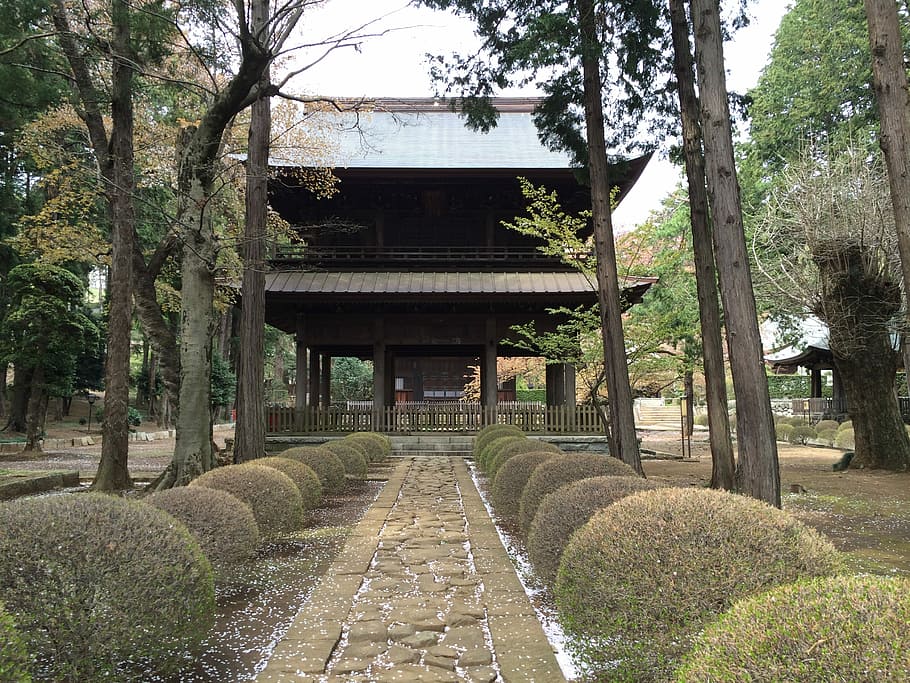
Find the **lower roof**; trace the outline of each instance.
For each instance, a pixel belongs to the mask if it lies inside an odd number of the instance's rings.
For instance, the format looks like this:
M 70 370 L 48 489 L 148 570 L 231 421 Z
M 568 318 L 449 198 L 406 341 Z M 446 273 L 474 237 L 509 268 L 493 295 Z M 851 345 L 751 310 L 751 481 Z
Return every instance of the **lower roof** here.
M 591 295 L 596 293 L 596 285 L 583 274 L 577 271 L 543 272 L 433 272 L 309 271 L 283 271 L 266 274 L 266 293 L 371 298 L 383 298 L 387 296 L 456 296 L 473 295 L 490 296 Z M 638 299 L 657 278 L 627 278 L 623 285 L 626 290 L 644 288 L 633 300 Z

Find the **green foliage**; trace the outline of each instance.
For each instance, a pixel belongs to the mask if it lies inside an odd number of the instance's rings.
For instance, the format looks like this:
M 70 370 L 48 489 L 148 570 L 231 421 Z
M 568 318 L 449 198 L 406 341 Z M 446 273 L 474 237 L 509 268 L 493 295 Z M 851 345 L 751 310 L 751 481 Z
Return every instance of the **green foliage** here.
M 698 414 L 694 416 L 693 421 L 694 419 L 694 424 L 707 427 L 709 423 L 708 415 L 705 413 L 703 414 Z
M 805 445 L 810 440 L 814 440 L 816 437 L 816 430 L 812 427 L 808 425 L 801 425 L 793 428 L 788 437 L 789 442 L 793 444 Z
M 553 444 L 535 439 L 525 439 L 523 440 L 511 442 L 501 448 L 495 457 L 487 463 L 487 476 L 494 477 L 502 465 L 511 458 L 522 453 L 531 452 L 549 452 L 558 454 L 561 453 L 560 449 Z
M 30 683 L 32 679 L 28 672 L 29 657 L 22 639 L 17 631 L 13 620 L 0 605 L 0 681 L 7 681 L 19 683 Z
M 9 295 L 9 307 L 0 325 L 0 362 L 11 363 L 23 370 L 40 370 L 43 377 L 42 388 L 52 395 L 71 396 L 78 361 L 85 347 L 97 343 L 99 332 L 97 325 L 83 310 L 84 286 L 81 280 L 68 270 L 54 265 L 24 264 L 11 269 L 5 286 Z
M 517 455 L 510 459 L 501 466 L 496 473 L 492 490 L 492 500 L 498 514 L 504 517 L 516 517 L 520 511 L 520 502 L 522 493 L 527 483 L 537 466 L 556 455 L 552 453 L 538 451 Z
M 242 464 L 220 467 L 205 473 L 191 482 L 189 486 L 198 486 L 217 489 L 228 492 L 249 506 L 262 534 L 268 536 L 278 533 L 294 531 L 303 524 L 304 512 L 301 494 L 294 482 L 286 475 L 276 469 L 255 464 L 251 462 Z
M 323 447 L 312 447 L 304 446 L 291 448 L 281 452 L 280 457 L 294 460 L 304 464 L 313 469 L 319 478 L 323 488 L 324 493 L 329 495 L 337 493 L 345 486 L 345 468 L 341 459 L 330 450 Z
M 804 398 L 809 397 L 810 389 L 810 378 L 807 376 L 793 375 L 767 375 L 770 398 L 775 399 Z
M 524 436 L 524 432 L 519 428 L 513 425 L 501 424 L 493 424 L 485 427 L 480 430 L 475 437 L 473 445 L 473 454 L 475 459 L 479 458 L 481 453 L 487 444 L 498 438 L 505 436 Z
M 776 440 L 784 442 L 789 442 L 791 434 L 795 428 L 793 425 L 786 422 L 780 422 L 775 426 Z
M 339 441 L 326 442 L 323 447 L 333 452 L 342 461 L 347 475 L 358 478 L 363 478 L 367 476 L 368 468 L 368 464 L 364 453 L 351 445 L 343 443 Z
M 213 409 L 229 405 L 234 401 L 236 388 L 236 376 L 229 364 L 219 353 L 215 352 L 212 355 L 211 380 L 211 404 Z
M 737 600 L 801 578 L 829 575 L 841 570 L 842 558 L 829 541 L 788 514 L 754 499 L 715 490 L 688 488 L 645 491 L 624 498 L 595 514 L 588 523 L 574 534 L 562 556 L 555 592 L 560 621 L 576 654 L 597 678 L 614 681 L 663 680 L 669 675 L 702 629 Z
M 130 405 L 127 409 L 128 413 L 128 424 L 131 426 L 137 427 L 141 425 L 142 421 L 142 414 L 135 408 Z M 103 407 L 95 408 L 95 416 L 99 424 L 103 422 L 104 416 L 104 411 Z
M 639 477 L 613 476 L 585 478 L 563 486 L 544 497 L 533 519 L 528 534 L 527 543 L 528 555 L 536 573 L 545 583 L 552 586 L 555 582 L 561 556 L 574 531 L 586 524 L 595 512 L 635 492 L 657 488 L 661 485 Z
M 516 389 L 516 400 L 520 402 L 532 402 L 545 403 L 546 399 L 546 389 Z
M 701 634 L 676 676 L 677 683 L 708 683 L 715 680 L 733 683 L 775 683 L 781 681 L 798 681 L 802 683 L 828 683 L 832 681 L 897 681 L 910 679 L 910 638 L 906 628 L 910 615 L 910 581 L 904 578 L 863 575 L 820 578 L 785 585 L 737 603 Z
M 837 431 L 841 424 L 834 420 L 822 420 L 815 424 L 816 431 L 819 432 L 830 430 Z
M 332 402 L 358 401 L 371 399 L 373 388 L 373 373 L 372 362 L 366 361 L 351 357 L 332 358 L 331 391 Z
M 78 681 L 139 680 L 151 672 L 170 677 L 191 661 L 193 654 L 213 623 L 214 587 L 211 565 L 185 527 L 168 514 L 146 504 L 98 494 L 69 494 L 51 497 L 27 499 L 0 505 L 0 595 L 14 619 L 32 657 L 32 674 L 36 679 Z
M 304 511 L 316 509 L 321 504 L 323 495 L 323 487 L 318 475 L 310 466 L 298 461 L 283 457 L 264 457 L 252 461 L 254 464 L 272 468 L 288 476 L 294 482 L 300 493 Z
M 197 486 L 193 487 L 183 486 L 155 492 L 144 498 L 144 502 L 169 514 L 184 524 L 195 539 L 221 579 L 229 579 L 235 566 L 249 561 L 254 555 L 259 543 L 259 529 L 250 507 L 236 497 L 222 490 Z
M 846 420 L 838 425 L 837 429 L 839 433 L 840 432 L 846 430 L 853 430 L 853 424 L 851 420 Z
M 854 430 L 851 428 L 839 429 L 835 437 L 834 445 L 838 448 L 851 450 L 855 448 L 855 439 Z
M 637 476 L 633 469 L 618 459 L 611 456 L 588 454 L 568 454 L 550 459 L 535 469 L 521 495 L 519 518 L 522 531 L 527 533 L 538 509 L 545 496 L 554 492 L 566 484 L 582 479 L 598 476 Z

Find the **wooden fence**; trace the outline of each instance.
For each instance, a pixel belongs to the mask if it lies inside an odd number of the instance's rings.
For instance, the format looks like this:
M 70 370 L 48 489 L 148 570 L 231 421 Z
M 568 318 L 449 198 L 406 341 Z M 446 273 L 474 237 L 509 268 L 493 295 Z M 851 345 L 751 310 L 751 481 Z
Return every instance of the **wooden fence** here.
M 298 408 L 288 407 L 268 407 L 268 433 L 346 433 L 360 431 L 372 431 L 401 434 L 424 433 L 475 433 L 489 423 L 513 424 L 530 433 L 549 434 L 603 434 L 603 426 L 594 406 L 587 405 L 571 407 L 512 403 L 485 408 L 478 403 L 403 403 L 377 410 L 368 405 Z

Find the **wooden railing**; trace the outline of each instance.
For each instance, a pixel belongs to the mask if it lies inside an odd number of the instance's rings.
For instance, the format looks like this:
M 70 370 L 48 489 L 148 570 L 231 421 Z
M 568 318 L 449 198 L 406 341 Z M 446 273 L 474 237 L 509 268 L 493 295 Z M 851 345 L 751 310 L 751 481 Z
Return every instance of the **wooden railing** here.
M 376 411 L 369 405 L 309 408 L 268 407 L 268 433 L 346 433 L 360 431 L 376 431 L 385 433 L 406 434 L 433 432 L 474 433 L 489 423 L 512 424 L 529 433 L 548 434 L 603 434 L 603 427 L 596 409 L 589 405 L 574 407 L 512 404 L 486 408 L 477 403 L 411 404 L 390 406 Z
M 272 261 L 280 268 L 282 264 L 290 266 L 358 267 L 400 263 L 439 266 L 443 265 L 490 264 L 525 266 L 545 265 L 549 267 L 560 264 L 560 259 L 544 254 L 534 247 L 480 247 L 476 246 L 462 247 L 377 247 L 373 246 L 331 247 L 291 244 L 277 246 Z M 577 254 L 578 259 L 587 259 L 588 254 Z

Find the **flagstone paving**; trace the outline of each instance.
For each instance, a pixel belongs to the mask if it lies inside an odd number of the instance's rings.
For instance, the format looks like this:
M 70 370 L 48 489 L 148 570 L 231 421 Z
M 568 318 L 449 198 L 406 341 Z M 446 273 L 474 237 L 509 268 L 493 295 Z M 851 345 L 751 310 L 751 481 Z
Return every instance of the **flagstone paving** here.
M 355 529 L 345 547 L 274 652 L 257 681 L 448 682 L 565 682 L 552 650 L 470 476 L 462 457 L 431 456 L 402 459 L 395 467 L 382 493 Z

